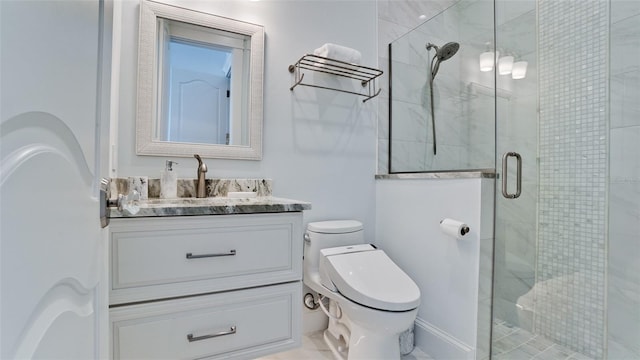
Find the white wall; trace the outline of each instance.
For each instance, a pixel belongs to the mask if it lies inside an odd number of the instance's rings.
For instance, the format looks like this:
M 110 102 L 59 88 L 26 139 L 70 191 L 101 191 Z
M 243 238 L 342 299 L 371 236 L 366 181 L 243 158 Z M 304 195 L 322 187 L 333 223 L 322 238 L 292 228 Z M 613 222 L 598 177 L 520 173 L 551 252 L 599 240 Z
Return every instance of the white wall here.
M 292 76 L 286 68 L 304 54 L 325 43 L 332 42 L 355 48 L 361 52 L 363 65 L 376 66 L 377 58 L 376 35 L 376 3 L 371 1 L 271 1 L 251 2 L 246 0 L 222 1 L 195 1 L 167 0 L 168 3 L 263 25 L 266 33 L 264 91 L 264 144 L 262 161 L 244 161 L 205 159 L 209 169 L 206 177 L 270 178 L 274 180 L 274 195 L 312 202 L 313 209 L 305 213 L 305 222 L 337 218 L 353 218 L 365 222 L 365 232 L 373 236 L 375 203 L 374 178 L 376 163 L 375 99 L 363 104 L 361 98 L 353 95 L 300 86 L 291 93 Z M 139 3 L 135 1 L 123 1 L 121 17 L 121 46 L 113 50 L 118 56 L 120 71 L 115 74 L 114 84 L 119 84 L 119 103 L 117 123 L 117 176 L 145 175 L 159 178 L 166 157 L 135 156 L 135 132 L 138 14 Z M 196 160 L 191 158 L 171 158 L 179 163 L 177 170 L 179 178 L 195 177 Z M 322 81 L 317 75 L 308 74 L 306 79 Z M 339 84 L 348 87 L 354 85 L 348 82 Z
M 377 216 L 376 223 L 377 245 L 387 253 L 416 283 L 420 289 L 422 299 L 416 323 L 416 344 L 433 358 L 473 359 L 476 354 L 476 348 L 480 348 L 479 354 L 487 354 L 488 338 L 480 335 L 488 334 L 490 301 L 493 187 L 494 179 L 432 179 L 402 180 L 379 180 L 376 184 Z M 468 223 L 471 231 L 460 241 L 442 233 L 439 226 L 440 220 L 448 217 Z

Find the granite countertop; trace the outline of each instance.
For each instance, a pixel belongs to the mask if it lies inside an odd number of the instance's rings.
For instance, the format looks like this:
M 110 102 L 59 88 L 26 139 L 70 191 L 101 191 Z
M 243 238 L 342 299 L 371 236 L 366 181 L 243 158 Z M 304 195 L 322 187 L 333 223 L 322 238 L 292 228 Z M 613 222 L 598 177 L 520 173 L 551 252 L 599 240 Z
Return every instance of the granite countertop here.
M 110 218 L 154 217 L 171 216 L 216 215 L 263 213 L 286 212 L 295 212 L 311 209 L 311 203 L 307 202 L 270 196 L 261 196 L 253 198 L 235 198 L 219 197 L 197 198 L 156 199 L 140 200 L 136 203 L 140 210 L 134 214 L 125 210 L 121 211 L 116 208 L 111 208 Z

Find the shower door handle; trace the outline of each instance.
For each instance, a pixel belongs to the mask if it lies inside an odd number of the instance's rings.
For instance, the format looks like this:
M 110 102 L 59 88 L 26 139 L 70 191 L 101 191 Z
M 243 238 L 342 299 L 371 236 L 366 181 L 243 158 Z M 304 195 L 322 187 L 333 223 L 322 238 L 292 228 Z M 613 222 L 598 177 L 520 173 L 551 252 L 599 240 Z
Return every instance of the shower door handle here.
M 518 198 L 521 194 L 522 176 L 522 159 L 521 155 L 515 152 L 505 152 L 502 158 L 502 193 L 505 198 L 512 199 Z M 517 166 L 516 193 L 512 194 L 508 193 L 508 157 L 515 157 L 517 162 Z

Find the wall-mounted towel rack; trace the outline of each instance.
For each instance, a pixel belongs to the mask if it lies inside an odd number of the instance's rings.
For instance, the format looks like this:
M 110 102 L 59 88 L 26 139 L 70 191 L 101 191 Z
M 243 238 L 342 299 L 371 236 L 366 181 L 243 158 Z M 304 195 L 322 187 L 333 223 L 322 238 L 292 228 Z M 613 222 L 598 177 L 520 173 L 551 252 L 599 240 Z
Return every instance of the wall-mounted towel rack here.
M 331 90 L 364 96 L 363 103 L 378 95 L 382 89 L 376 89 L 376 79 L 383 74 L 383 71 L 373 68 L 310 54 L 306 54 L 299 59 L 295 64 L 289 66 L 289 72 L 294 73 L 295 77 L 295 84 L 290 88 L 291 92 L 297 85 L 307 86 Z M 363 87 L 367 87 L 367 92 L 358 92 L 307 83 L 303 83 L 304 75 L 303 70 L 308 70 L 326 73 L 347 78 L 358 80 Z

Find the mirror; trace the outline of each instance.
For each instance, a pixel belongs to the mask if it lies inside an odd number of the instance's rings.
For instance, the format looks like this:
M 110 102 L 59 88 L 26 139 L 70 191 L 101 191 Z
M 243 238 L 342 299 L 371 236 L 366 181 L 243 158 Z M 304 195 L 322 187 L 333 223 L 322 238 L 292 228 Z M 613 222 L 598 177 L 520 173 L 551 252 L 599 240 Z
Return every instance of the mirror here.
M 195 153 L 207 158 L 218 158 L 260 160 L 262 155 L 262 92 L 264 45 L 264 30 L 262 26 L 156 2 L 142 0 L 140 7 L 140 22 L 138 64 L 138 90 L 136 132 L 136 148 L 139 155 L 192 157 Z

